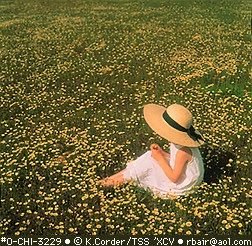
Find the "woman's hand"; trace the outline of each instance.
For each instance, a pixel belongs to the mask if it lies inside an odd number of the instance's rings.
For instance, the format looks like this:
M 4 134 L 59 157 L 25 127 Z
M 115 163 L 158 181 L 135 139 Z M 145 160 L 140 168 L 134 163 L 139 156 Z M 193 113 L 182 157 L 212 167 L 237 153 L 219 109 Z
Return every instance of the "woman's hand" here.
M 151 156 L 158 162 L 159 162 L 165 158 L 163 154 L 163 150 L 161 148 L 158 144 L 151 144 L 150 148 L 151 150 Z

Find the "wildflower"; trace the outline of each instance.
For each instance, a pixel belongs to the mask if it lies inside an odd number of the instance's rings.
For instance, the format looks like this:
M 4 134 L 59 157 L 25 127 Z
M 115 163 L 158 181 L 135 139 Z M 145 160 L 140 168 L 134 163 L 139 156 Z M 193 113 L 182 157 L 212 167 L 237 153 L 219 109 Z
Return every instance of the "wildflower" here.
M 189 227 L 193 226 L 192 225 L 192 222 L 188 221 L 187 223 L 186 221 L 186 226 Z
M 225 227 L 226 229 L 230 229 L 231 227 L 231 225 L 230 224 L 226 224 Z

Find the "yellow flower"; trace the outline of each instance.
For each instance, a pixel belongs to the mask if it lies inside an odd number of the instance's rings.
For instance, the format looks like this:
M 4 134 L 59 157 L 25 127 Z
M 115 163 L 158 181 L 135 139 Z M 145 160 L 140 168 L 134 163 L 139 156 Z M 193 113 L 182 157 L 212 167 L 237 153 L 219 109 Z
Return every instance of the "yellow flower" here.
M 179 228 L 178 231 L 179 232 L 181 232 L 179 233 L 183 232 L 183 229 L 181 228 Z
M 239 220 L 234 219 L 232 222 L 237 224 L 238 222 L 239 224 Z
M 186 221 L 186 226 L 189 227 L 193 226 L 192 225 L 192 222 L 188 221 L 187 223 Z
M 231 225 L 230 224 L 226 224 L 225 227 L 226 229 L 230 229 L 231 227 Z
M 238 223 L 238 227 L 240 228 L 244 226 L 243 225 L 242 223 Z
M 90 229 L 92 226 L 93 225 L 90 224 L 86 225 L 86 228 Z

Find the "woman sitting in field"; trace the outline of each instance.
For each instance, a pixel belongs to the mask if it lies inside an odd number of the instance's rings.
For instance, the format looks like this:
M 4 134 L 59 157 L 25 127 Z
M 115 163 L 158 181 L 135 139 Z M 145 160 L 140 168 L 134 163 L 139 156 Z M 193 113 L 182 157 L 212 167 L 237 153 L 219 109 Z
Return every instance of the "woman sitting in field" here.
M 170 154 L 164 151 L 161 147 L 156 144 L 152 144 L 149 151 L 146 152 L 135 160 L 129 162 L 125 169 L 109 177 L 103 179 L 98 182 L 104 186 L 118 185 L 133 179 L 138 182 L 139 185 L 145 188 L 149 188 L 153 192 L 162 196 L 167 195 L 182 195 L 191 190 L 202 182 L 204 174 L 204 167 L 202 157 L 198 148 L 198 147 L 204 143 L 203 139 L 199 132 L 195 130 L 192 124 L 192 115 L 188 109 L 178 104 L 172 104 L 166 109 L 165 107 L 154 104 L 147 104 L 144 108 L 144 117 L 149 126 L 158 134 L 170 142 Z

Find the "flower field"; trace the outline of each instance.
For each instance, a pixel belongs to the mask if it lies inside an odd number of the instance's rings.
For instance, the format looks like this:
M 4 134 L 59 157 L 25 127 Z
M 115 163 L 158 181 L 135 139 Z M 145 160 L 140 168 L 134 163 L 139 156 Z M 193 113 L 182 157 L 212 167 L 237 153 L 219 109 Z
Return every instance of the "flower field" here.
M 252 134 L 251 130 L 252 116 L 251 27 L 250 0 L 223 0 L 219 1 L 195 0 L 149 0 L 145 1 L 109 0 L 44 0 L 9 1 L 0 1 L 0 175 L 1 192 L 0 221 L 0 235 L 42 235 L 80 234 L 99 235 L 109 234 L 156 235 L 164 234 L 203 235 L 251 235 L 252 228 L 251 189 Z M 168 151 L 168 143 L 151 131 L 143 118 L 143 106 L 148 103 L 156 103 L 167 106 L 173 103 L 179 103 L 189 108 L 194 116 L 194 126 L 201 132 L 208 143 L 200 148 L 204 159 L 206 171 L 204 181 L 194 193 L 173 199 L 162 199 L 130 182 L 121 186 L 105 188 L 98 185 L 97 181 L 126 167 L 126 163 L 148 150 L 151 143 L 157 142 Z

